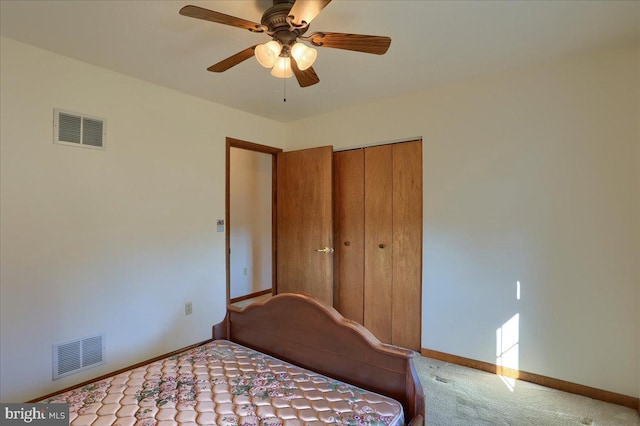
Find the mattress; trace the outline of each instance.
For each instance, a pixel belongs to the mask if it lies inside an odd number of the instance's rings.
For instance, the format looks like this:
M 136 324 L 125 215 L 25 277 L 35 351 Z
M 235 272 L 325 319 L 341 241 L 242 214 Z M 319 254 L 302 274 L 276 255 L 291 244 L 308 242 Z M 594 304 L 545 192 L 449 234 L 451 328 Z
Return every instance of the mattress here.
M 74 426 L 92 425 L 147 426 L 190 425 L 255 426 L 334 425 L 404 425 L 404 418 L 401 404 L 391 398 L 364 390 L 293 365 L 229 341 L 217 340 L 181 353 L 41 401 L 47 403 L 68 403 L 70 410 L 70 424 Z

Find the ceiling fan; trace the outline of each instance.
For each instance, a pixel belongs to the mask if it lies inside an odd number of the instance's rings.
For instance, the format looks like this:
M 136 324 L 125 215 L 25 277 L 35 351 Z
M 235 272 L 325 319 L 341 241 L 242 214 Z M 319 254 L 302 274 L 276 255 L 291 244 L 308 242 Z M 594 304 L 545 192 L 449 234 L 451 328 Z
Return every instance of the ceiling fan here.
M 264 12 L 260 24 L 193 5 L 184 6 L 180 11 L 181 15 L 236 27 L 258 33 L 264 33 L 272 37 L 272 40 L 264 44 L 253 45 L 209 67 L 208 70 L 214 72 L 223 72 L 255 55 L 261 65 L 272 70 L 271 74 L 276 77 L 288 78 L 294 75 L 301 87 L 312 86 L 320 81 L 312 66 L 317 54 L 316 49 L 307 46 L 297 40 L 308 42 L 315 46 L 342 49 L 381 55 L 387 52 L 391 42 L 390 37 L 330 32 L 315 32 L 305 36 L 311 22 L 332 0 L 273 0 L 273 5 Z

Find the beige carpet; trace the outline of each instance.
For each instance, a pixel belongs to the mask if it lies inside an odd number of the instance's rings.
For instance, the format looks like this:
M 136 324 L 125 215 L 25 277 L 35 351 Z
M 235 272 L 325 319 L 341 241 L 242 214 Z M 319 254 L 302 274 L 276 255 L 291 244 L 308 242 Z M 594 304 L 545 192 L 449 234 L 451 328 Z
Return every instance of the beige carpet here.
M 497 426 L 501 425 L 518 426 L 604 425 L 617 426 L 640 426 L 640 417 L 636 410 L 564 392 L 517 380 L 509 384 L 513 390 L 497 375 L 423 357 L 416 356 L 416 364 L 425 393 L 426 405 L 426 426 L 474 426 L 478 425 Z

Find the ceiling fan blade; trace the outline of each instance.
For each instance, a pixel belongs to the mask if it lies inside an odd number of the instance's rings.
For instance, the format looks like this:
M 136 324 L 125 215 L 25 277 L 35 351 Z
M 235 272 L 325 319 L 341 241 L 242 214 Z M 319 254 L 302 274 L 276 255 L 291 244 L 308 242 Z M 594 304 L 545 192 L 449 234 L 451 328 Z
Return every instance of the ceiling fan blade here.
M 300 70 L 294 58 L 291 56 L 291 67 L 294 74 L 298 82 L 301 87 L 307 87 L 316 84 L 320 81 L 313 67 L 310 67 L 305 70 Z
M 386 53 L 391 43 L 391 38 L 383 36 L 376 36 L 356 34 L 325 32 L 317 32 L 303 38 L 308 41 L 317 46 L 341 49 L 356 51 L 381 55 Z
M 296 0 L 288 15 L 293 16 L 292 23 L 296 26 L 302 26 L 305 21 L 308 25 L 332 0 Z
M 192 5 L 187 5 L 180 9 L 179 13 L 184 16 L 205 20 L 212 22 L 228 25 L 249 30 L 253 32 L 263 32 L 264 30 L 260 24 L 240 18 L 235 17 L 218 12 Z
M 215 72 L 223 72 L 236 65 L 248 59 L 254 55 L 254 52 L 257 45 L 254 45 L 227 58 L 207 68 L 208 71 Z

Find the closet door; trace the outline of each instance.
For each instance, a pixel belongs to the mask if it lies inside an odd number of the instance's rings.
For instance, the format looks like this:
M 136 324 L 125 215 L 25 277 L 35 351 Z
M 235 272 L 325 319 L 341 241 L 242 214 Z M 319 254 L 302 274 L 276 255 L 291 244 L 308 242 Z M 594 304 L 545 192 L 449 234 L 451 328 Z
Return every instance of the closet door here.
M 364 176 L 364 150 L 359 149 L 334 153 L 334 242 L 335 246 L 334 267 L 334 306 L 343 316 L 362 324 L 364 323 Z
M 334 153 L 334 205 L 336 256 L 334 260 L 335 306 L 343 315 L 364 325 L 381 341 L 419 351 L 421 346 L 422 266 L 422 142 L 416 141 Z
M 364 325 L 382 342 L 392 342 L 393 276 L 392 270 L 393 240 L 393 207 L 392 178 L 393 174 L 392 145 L 384 145 L 365 149 L 364 174 L 364 203 L 365 207 L 364 224 Z
M 421 292 L 422 272 L 422 141 L 393 144 L 393 283 L 392 332 L 391 342 L 395 345 L 420 351 L 421 343 L 421 313 L 422 297 Z

